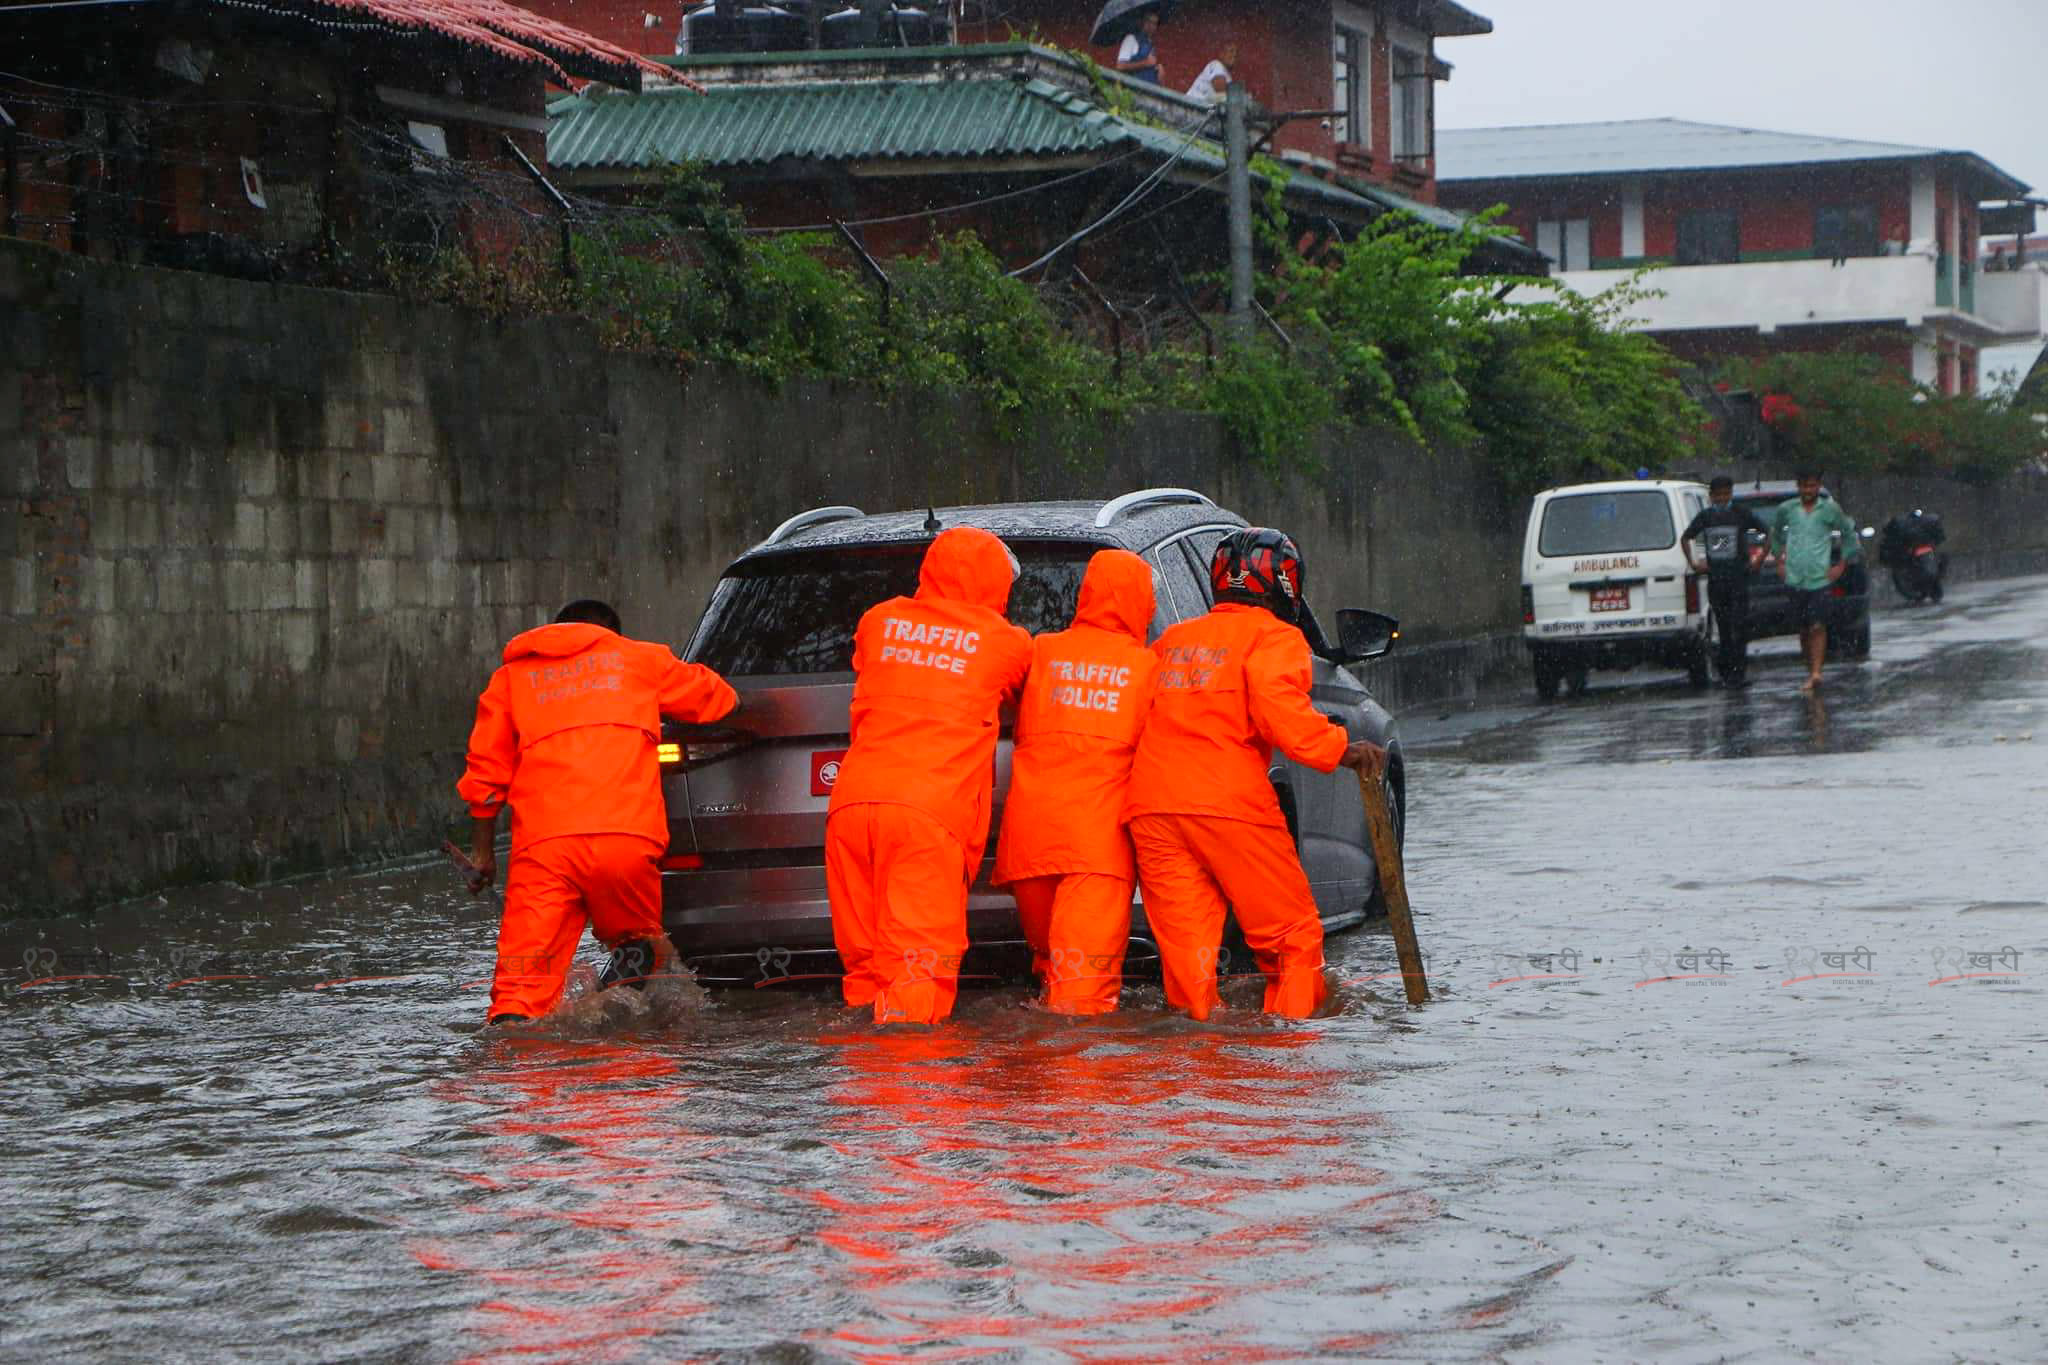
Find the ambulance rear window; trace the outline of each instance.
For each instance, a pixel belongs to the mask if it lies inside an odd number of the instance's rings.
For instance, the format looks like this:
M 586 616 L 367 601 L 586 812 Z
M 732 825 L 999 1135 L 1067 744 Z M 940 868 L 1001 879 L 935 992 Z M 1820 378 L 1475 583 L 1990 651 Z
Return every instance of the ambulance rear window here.
M 1648 489 L 1567 495 L 1552 498 L 1545 504 L 1538 547 L 1540 555 L 1552 557 L 1663 549 L 1675 544 L 1676 532 L 1667 495 L 1662 490 Z
M 888 597 L 914 595 L 925 545 L 911 545 L 846 547 L 762 557 L 741 565 L 719 582 L 686 656 L 727 676 L 766 676 L 850 672 L 854 633 L 862 613 Z M 1033 633 L 1070 626 L 1086 562 L 1099 547 L 1093 544 L 1010 542 L 1022 570 L 1010 594 L 1008 619 Z

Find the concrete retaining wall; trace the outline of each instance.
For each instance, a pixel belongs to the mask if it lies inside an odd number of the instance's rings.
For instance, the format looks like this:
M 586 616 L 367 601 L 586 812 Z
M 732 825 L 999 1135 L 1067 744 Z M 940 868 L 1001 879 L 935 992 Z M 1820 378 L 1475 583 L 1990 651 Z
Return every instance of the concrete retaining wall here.
M 1100 497 L 1155 483 L 1198 486 L 1253 520 L 1290 527 L 1309 549 L 1314 601 L 1382 608 L 1404 618 L 1404 650 L 1372 668 L 1373 682 L 1396 707 L 1463 693 L 1519 669 L 1514 620 L 1521 512 L 1466 454 L 1420 451 L 1385 433 L 1330 439 L 1323 478 L 1274 478 L 1234 460 L 1213 421 L 1177 413 L 1150 417 L 1073 458 L 1044 444 L 1006 444 L 967 403 L 878 403 L 862 392 L 805 384 L 775 394 L 718 373 L 680 378 L 671 362 L 601 353 L 583 324 L 559 320 L 508 324 L 400 301 L 94 263 L 19 243 L 0 243 L 0 861 L 0 913 L 74 908 L 185 880 L 262 878 L 430 849 L 461 814 L 452 793 L 473 704 L 503 641 L 577 595 L 611 597 L 635 634 L 681 643 L 722 566 L 793 510 L 834 501 L 881 509 L 1014 498 Z M 1977 522 L 2005 529 L 2048 502 L 2034 487 L 1984 496 L 1929 492 L 1965 553 Z M 2032 546 L 2048 546 L 2048 519 L 2034 513 Z

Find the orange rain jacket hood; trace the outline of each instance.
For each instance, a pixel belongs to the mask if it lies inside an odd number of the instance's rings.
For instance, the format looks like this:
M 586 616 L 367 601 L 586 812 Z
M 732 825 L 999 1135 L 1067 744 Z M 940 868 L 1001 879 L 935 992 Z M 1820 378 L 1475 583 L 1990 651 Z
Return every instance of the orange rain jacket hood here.
M 1124 550 L 1103 550 L 1093 556 L 1083 579 L 1073 627 L 1035 639 L 1031 672 L 1018 713 L 1012 771 L 993 878 L 997 884 L 1056 874 L 1091 873 L 1131 879 L 1135 875 L 1131 845 L 1118 820 L 1158 661 L 1144 643 L 1155 605 L 1152 571 L 1144 560 Z
M 966 851 L 968 877 L 979 863 L 988 829 L 1000 706 L 1020 690 L 1030 661 L 1031 637 L 1003 617 L 1015 573 L 1013 556 L 996 536 L 980 528 L 960 527 L 942 531 L 925 551 L 916 597 L 887 599 L 864 614 L 856 630 L 850 747 L 833 788 L 830 812 L 861 803 L 900 804 L 925 812 L 959 840 Z
M 1260 607 L 1226 602 L 1165 632 L 1153 646 L 1160 661 L 1152 702 L 1133 766 L 1125 818 L 1154 813 L 1218 816 L 1285 828 L 1285 821 L 1268 774 L 1275 747 L 1311 768 L 1332 772 L 1348 746 L 1345 728 L 1331 723 L 1311 705 L 1312 658 L 1303 632 Z
M 592 623 L 563 623 L 531 629 L 512 639 L 479 701 L 460 793 L 478 819 L 494 818 L 503 804 L 513 805 L 513 849 L 565 834 L 637 834 L 666 845 L 669 838 L 657 754 L 661 717 L 701 723 L 724 718 L 738 702 L 734 690 L 707 667 L 682 662 L 664 645 L 632 640 Z

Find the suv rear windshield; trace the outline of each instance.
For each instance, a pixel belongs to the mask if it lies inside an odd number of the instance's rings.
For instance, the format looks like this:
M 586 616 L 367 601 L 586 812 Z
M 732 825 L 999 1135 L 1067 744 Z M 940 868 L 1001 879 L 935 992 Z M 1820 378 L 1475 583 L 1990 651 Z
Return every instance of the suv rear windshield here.
M 1569 495 L 1551 498 L 1545 505 L 1538 548 L 1541 555 L 1550 557 L 1661 549 L 1670 547 L 1677 539 L 1668 495 L 1660 489 L 1637 490 Z
M 925 543 L 904 545 L 848 547 L 763 557 L 738 565 L 718 585 L 687 652 L 690 659 L 728 676 L 762 676 L 846 672 L 852 669 L 853 636 L 861 614 L 886 598 L 915 594 Z M 1010 594 L 1008 620 L 1033 633 L 1070 626 L 1087 561 L 1100 546 L 1084 543 L 1012 543 L 1022 571 Z

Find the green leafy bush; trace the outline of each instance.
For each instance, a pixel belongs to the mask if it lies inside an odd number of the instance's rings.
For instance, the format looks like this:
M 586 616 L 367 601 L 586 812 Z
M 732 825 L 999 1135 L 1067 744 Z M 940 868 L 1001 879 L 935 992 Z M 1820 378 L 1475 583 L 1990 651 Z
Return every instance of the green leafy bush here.
M 1105 437 L 1140 406 L 1185 408 L 1215 415 L 1247 459 L 1275 472 L 1312 465 L 1318 432 L 1353 424 L 1387 425 L 1423 446 L 1477 441 L 1517 487 L 1587 470 L 1662 469 L 1692 453 L 1701 417 L 1671 377 L 1671 360 L 1654 342 L 1613 325 L 1622 297 L 1503 302 L 1510 279 L 1462 273 L 1471 254 L 1501 230 L 1483 216 L 1451 232 L 1391 213 L 1358 235 L 1305 255 L 1280 203 L 1286 168 L 1260 157 L 1265 199 L 1256 227 L 1266 260 L 1258 288 L 1289 342 L 1263 331 L 1208 354 L 1162 344 L 1116 368 L 1100 347 L 1063 327 L 1033 288 L 1009 276 L 993 253 L 969 233 L 942 239 L 929 257 L 892 259 L 886 292 L 840 239 L 823 235 L 754 234 L 701 167 L 676 166 L 640 208 L 585 224 L 574 238 L 572 274 L 545 251 L 484 263 L 458 254 L 403 273 L 407 290 L 501 314 L 563 312 L 591 318 L 603 344 L 729 366 L 773 385 L 803 376 L 857 382 L 881 391 L 961 391 L 978 396 L 1005 436 L 1046 429 L 1070 455 L 1106 446 Z
M 2043 429 L 2012 391 L 1984 395 L 1944 396 L 1874 356 L 1849 350 L 1826 352 L 1789 352 L 1732 361 L 1721 367 L 1721 380 L 1760 394 L 1779 454 L 1833 472 L 1947 472 L 1970 481 L 1991 482 L 2044 456 Z

